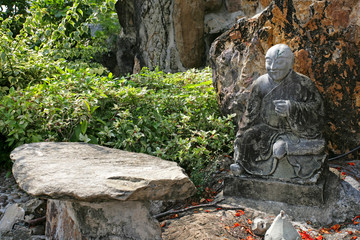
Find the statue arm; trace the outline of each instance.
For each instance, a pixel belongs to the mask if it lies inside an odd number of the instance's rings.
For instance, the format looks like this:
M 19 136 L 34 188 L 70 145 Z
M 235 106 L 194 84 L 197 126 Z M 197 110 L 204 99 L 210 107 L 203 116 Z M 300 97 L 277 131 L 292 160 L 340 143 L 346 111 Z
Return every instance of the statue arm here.
M 243 131 L 259 123 L 260 121 L 260 111 L 262 102 L 262 98 L 261 98 L 259 89 L 258 85 L 255 84 L 252 89 L 248 100 L 246 110 L 243 116 L 239 126 L 239 130 Z
M 323 102 L 321 97 L 314 84 L 313 86 L 310 85 L 301 92 L 300 101 L 290 100 L 289 103 L 289 109 L 288 120 L 290 124 L 290 127 L 300 135 L 304 135 L 306 137 L 315 137 L 319 135 L 320 130 L 319 130 L 323 120 L 324 112 Z

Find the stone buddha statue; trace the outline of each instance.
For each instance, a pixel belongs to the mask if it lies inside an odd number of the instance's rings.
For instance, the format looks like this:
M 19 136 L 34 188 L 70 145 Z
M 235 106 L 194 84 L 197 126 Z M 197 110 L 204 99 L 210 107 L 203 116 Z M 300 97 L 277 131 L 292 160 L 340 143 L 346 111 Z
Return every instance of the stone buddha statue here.
M 252 87 L 245 112 L 240 123 L 234 146 L 234 155 L 235 163 L 230 166 L 232 172 L 238 176 L 255 176 L 280 179 L 287 181 L 305 181 L 316 182 L 320 174 L 326 159 L 325 148 L 325 141 L 322 137 L 322 126 L 324 118 L 324 110 L 322 98 L 313 82 L 307 77 L 293 71 L 294 55 L 289 47 L 284 44 L 278 44 L 268 50 L 265 57 L 265 62 L 267 74 L 261 76 L 253 82 Z

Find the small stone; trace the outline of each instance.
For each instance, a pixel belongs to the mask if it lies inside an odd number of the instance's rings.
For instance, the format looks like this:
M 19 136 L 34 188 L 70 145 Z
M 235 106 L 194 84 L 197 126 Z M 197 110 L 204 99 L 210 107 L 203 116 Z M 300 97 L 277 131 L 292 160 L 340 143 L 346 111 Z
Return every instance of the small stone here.
M 12 204 L 14 205 L 10 205 L 6 210 L 5 213 L 0 221 L 0 232 L 6 232 L 11 230 L 16 222 L 20 220 L 24 219 L 25 213 L 24 209 L 18 206 L 20 205 L 17 204 Z
M 264 236 L 266 232 L 269 228 L 271 225 L 269 219 L 257 218 L 256 217 L 253 221 L 251 228 L 251 229 L 255 234 L 260 236 Z

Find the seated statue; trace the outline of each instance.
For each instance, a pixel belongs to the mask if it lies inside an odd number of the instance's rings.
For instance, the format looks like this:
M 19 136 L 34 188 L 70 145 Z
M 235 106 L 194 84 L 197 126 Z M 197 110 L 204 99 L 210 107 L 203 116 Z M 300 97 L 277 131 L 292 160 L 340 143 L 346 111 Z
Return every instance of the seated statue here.
M 323 101 L 314 83 L 307 77 L 293 71 L 294 55 L 289 47 L 284 44 L 278 44 L 269 49 L 265 57 L 267 74 L 261 76 L 253 83 L 245 112 L 240 123 L 234 146 L 234 155 L 235 163 L 230 166 L 232 172 L 238 176 L 257 176 L 281 179 L 299 181 L 317 178 L 311 182 L 318 179 L 326 159 L 325 148 L 325 141 L 322 137 L 322 127 L 324 116 Z

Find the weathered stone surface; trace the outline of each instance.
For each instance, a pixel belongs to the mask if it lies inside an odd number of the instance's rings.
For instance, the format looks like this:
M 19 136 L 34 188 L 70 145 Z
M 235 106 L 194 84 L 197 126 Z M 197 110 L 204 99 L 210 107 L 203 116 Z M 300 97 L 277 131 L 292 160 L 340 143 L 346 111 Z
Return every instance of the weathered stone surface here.
M 249 19 L 243 19 L 222 35 L 215 40 L 210 51 L 210 56 L 213 66 L 213 80 L 221 110 L 225 114 L 236 113 L 239 121 L 244 113 L 250 84 L 261 75 L 265 73 L 265 66 L 264 57 L 267 50 L 272 46 L 278 43 L 285 43 L 290 46 L 295 55 L 295 61 L 294 70 L 310 77 L 321 93 L 325 102 L 325 109 L 327 117 L 327 124 L 324 137 L 329 140 L 327 144 L 331 152 L 338 153 L 354 148 L 360 140 L 360 96 L 359 71 L 360 67 L 359 40 L 359 2 L 350 0 L 328 1 L 274 0 L 261 14 Z
M 180 59 L 179 51 L 176 46 L 175 33 L 173 21 L 174 0 L 170 1 L 166 0 L 157 0 L 153 1 L 147 0 L 143 1 L 137 0 L 119 0 L 116 4 L 116 10 L 124 33 L 119 37 L 117 46 L 118 66 L 120 73 L 132 73 L 134 62 L 134 55 L 140 60 L 140 67 L 147 67 L 154 70 L 157 66 L 161 69 L 168 71 L 179 71 L 185 69 Z M 135 40 L 127 43 L 128 38 Z
M 143 154 L 132 153 L 91 144 L 79 143 L 49 143 L 35 143 L 23 145 L 17 148 L 11 153 L 11 157 L 14 162 L 13 169 L 14 177 L 21 188 L 30 194 L 36 196 L 41 196 L 54 199 L 74 199 L 84 201 L 119 200 L 125 201 L 136 200 L 142 201 L 159 200 L 184 199 L 192 195 L 195 190 L 194 185 L 175 162 L 166 161 L 159 158 Z
M 324 203 L 324 196 L 325 182 L 324 180 L 320 181 L 316 184 L 307 185 L 290 183 L 277 181 L 269 179 L 241 178 L 239 177 L 229 177 L 225 179 L 224 196 L 236 196 L 251 199 L 282 202 L 295 205 L 319 206 Z
M 24 219 L 25 213 L 24 209 L 22 208 L 17 204 L 13 204 L 8 207 L 7 208 L 0 222 L 0 236 L 2 232 L 3 233 L 10 231 L 13 227 L 16 222 Z
M 119 69 L 116 71 L 122 74 L 132 71 L 135 55 L 140 61 L 140 66 L 152 69 L 158 66 L 161 69 L 167 71 L 182 71 L 188 68 L 203 66 L 205 65 L 210 43 L 228 27 L 236 22 L 239 17 L 250 16 L 260 11 L 269 4 L 269 0 L 242 0 L 238 1 L 226 0 L 186 0 L 182 1 L 178 0 L 140 0 L 119 0 L 116 4 L 116 9 L 123 31 L 117 43 L 117 64 Z M 213 25 L 211 36 L 206 31 L 209 25 Z M 205 20 L 205 14 L 210 14 Z M 134 38 L 135 36 L 135 41 L 127 41 Z M 222 21 L 216 22 L 217 18 Z M 231 25 L 229 22 L 231 18 Z
M 227 9 L 230 13 L 233 12 L 235 12 L 241 10 L 247 15 L 245 16 L 253 16 L 257 11 L 257 9 L 259 5 L 259 1 L 257 0 L 225 0 L 225 4 Z
M 94 239 L 133 239 L 150 240 L 161 239 L 161 231 L 159 223 L 151 217 L 148 211 L 148 203 L 144 203 L 137 201 L 129 201 L 123 202 L 117 201 L 98 203 L 74 202 L 69 201 L 49 200 L 48 204 L 47 213 L 46 235 L 50 240 L 79 239 L 87 240 Z
M 270 219 L 265 219 L 257 217 L 253 220 L 251 227 L 251 229 L 256 235 L 263 236 L 264 236 L 266 232 L 269 228 L 271 226 L 271 222 Z
M 310 221 L 314 224 L 326 226 L 351 221 L 356 216 L 360 210 L 360 187 L 357 181 L 352 181 L 352 177 L 347 176 L 344 180 L 340 173 L 335 169 L 331 169 L 332 172 L 329 175 L 326 181 L 324 192 L 324 204 L 317 206 L 308 206 L 297 204 L 288 204 L 283 202 L 267 201 L 256 199 L 250 199 L 239 196 L 235 197 L 231 196 L 225 196 L 225 203 L 231 206 L 244 206 L 271 214 L 277 214 L 283 209 L 292 219 L 292 221 Z M 290 196 L 294 191 L 289 192 Z M 301 201 L 301 196 L 298 200 Z
M 205 12 L 215 12 L 219 10 L 222 6 L 223 2 L 222 0 L 204 0 L 205 4 Z
M 204 0 L 174 0 L 174 4 L 173 17 L 176 42 L 177 48 L 179 52 L 181 61 L 185 68 L 198 67 L 202 66 L 204 62 L 205 58 L 204 39 L 204 16 L 205 12 L 204 7 Z

